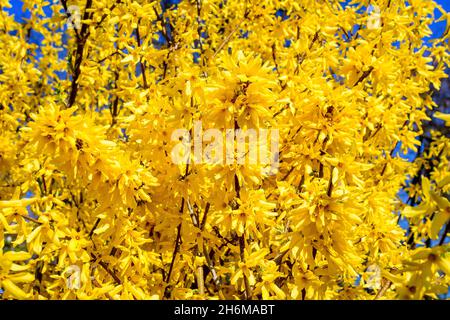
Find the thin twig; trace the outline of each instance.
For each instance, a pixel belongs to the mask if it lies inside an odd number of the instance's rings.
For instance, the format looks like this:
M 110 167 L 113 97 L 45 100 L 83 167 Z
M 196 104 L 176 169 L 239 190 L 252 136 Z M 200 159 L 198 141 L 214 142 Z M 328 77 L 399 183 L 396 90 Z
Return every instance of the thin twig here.
M 240 25 L 239 23 L 231 32 L 222 42 L 212 56 L 212 58 L 213 60 L 216 56 L 230 40 L 234 33 L 239 29 Z
M 116 283 L 121 284 L 122 282 L 120 278 L 110 269 L 108 264 L 105 262 L 101 260 L 93 253 L 91 253 L 91 255 L 94 259 L 107 273 L 111 275 L 111 276 L 115 281 Z
M 389 288 L 391 285 L 393 283 L 389 280 L 387 280 L 387 281 L 383 287 L 379 290 L 375 298 L 375 300 L 377 300 L 381 298 Z

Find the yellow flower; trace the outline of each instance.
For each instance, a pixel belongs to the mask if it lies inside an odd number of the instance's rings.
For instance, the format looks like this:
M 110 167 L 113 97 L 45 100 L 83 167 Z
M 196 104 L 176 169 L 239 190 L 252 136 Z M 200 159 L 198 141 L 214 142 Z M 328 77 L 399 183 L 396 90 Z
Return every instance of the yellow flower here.
M 31 282 L 34 280 L 34 276 L 25 270 L 29 269 L 29 265 L 25 264 L 18 264 L 15 262 L 22 262 L 30 259 L 31 255 L 25 252 L 19 252 L 9 251 L 5 253 L 0 252 L 0 285 L 5 291 L 4 296 L 16 299 L 24 299 L 31 298 L 31 294 L 26 292 L 22 284 Z

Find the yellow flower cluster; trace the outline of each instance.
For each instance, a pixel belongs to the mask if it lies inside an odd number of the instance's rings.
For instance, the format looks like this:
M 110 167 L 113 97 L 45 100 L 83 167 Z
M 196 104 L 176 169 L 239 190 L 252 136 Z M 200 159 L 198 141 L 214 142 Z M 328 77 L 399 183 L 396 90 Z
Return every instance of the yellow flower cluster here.
M 171 6 L 162 6 L 166 2 L 137 0 L 43 1 L 23 0 L 23 9 L 31 14 L 21 23 L 9 13 L 9 1 L 0 0 L 0 132 L 0 291 L 3 298 L 11 299 L 370 299 L 389 298 L 412 299 L 435 298 L 447 292 L 450 281 L 450 251 L 445 241 L 450 222 L 449 138 L 434 131 L 430 149 L 412 164 L 397 155 L 399 149 L 417 151 L 423 123 L 436 106 L 431 97 L 430 86 L 438 89 L 449 63 L 449 24 L 443 37 L 425 42 L 437 11 L 450 23 L 450 16 L 432 0 L 402 1 L 398 0 L 354 1 L 345 7 L 338 1 L 242 0 L 183 0 Z M 255 143 L 228 137 L 227 130 L 235 132 L 264 129 L 279 134 L 279 151 L 255 144 L 259 154 L 268 151 L 278 165 L 269 170 L 267 163 L 229 162 L 219 164 L 199 161 L 196 149 L 209 150 L 213 139 L 196 134 L 195 123 L 201 123 L 204 130 L 219 129 L 233 160 L 240 142 L 250 154 Z M 416 205 L 402 204 L 397 193 L 411 175 L 432 164 L 431 176 L 422 178 L 420 186 L 406 188 Z M 184 139 L 188 161 L 175 164 L 172 154 Z M 376 24 L 366 8 L 377 5 L 381 13 Z M 399 226 L 399 215 L 409 221 L 409 233 Z M 179 128 L 189 133 L 188 139 L 172 135 Z M 437 114 L 449 124 L 448 114 Z M 72 16 L 74 6 L 80 11 Z

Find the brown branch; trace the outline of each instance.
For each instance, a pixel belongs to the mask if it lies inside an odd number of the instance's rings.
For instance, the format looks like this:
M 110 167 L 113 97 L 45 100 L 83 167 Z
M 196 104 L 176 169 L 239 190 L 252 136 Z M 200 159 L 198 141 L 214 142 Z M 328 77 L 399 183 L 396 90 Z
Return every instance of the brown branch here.
M 297 61 L 296 70 L 295 68 L 294 74 L 298 74 L 300 66 L 303 62 L 306 57 L 306 53 L 301 54 L 303 55 L 297 55 Z M 319 38 L 319 34 L 317 31 L 314 35 L 312 40 L 308 47 L 308 51 L 310 51 L 315 43 Z M 297 41 L 299 38 L 299 34 L 300 30 L 301 29 L 297 28 Z
M 437 245 L 441 246 L 443 245 L 448 233 L 450 232 L 450 220 L 448 223 L 447 221 L 446 227 L 439 241 L 439 244 Z
M 240 25 L 239 23 L 230 33 L 222 42 L 216 50 L 212 56 L 212 58 L 213 60 L 216 56 L 230 40 L 234 33 L 239 29 Z
M 159 21 L 162 29 L 161 31 L 166 41 L 168 46 L 171 46 L 172 42 L 172 39 L 168 36 L 168 32 L 166 23 L 164 21 L 163 17 L 163 13 L 159 14 L 155 6 L 153 6 L 153 9 L 156 16 L 157 21 Z
M 119 101 L 119 97 L 116 93 L 116 96 L 110 109 L 112 119 L 110 127 L 113 127 L 117 122 L 117 117 L 119 112 L 118 105 Z M 119 72 L 117 71 L 115 71 L 115 80 L 114 85 L 116 90 L 118 87 L 117 82 L 118 84 L 119 76 Z
M 149 88 L 148 87 L 145 71 L 146 69 L 142 60 L 142 57 L 140 57 L 139 62 L 143 79 L 144 90 L 145 89 Z M 139 19 L 137 24 L 136 33 L 136 38 L 138 47 L 142 46 L 141 45 L 141 39 L 139 30 L 139 26 L 141 19 Z
M 202 63 L 204 66 L 204 61 L 203 57 L 204 51 L 202 40 L 202 32 L 203 28 L 201 22 L 201 17 L 200 19 L 201 14 L 201 10 L 202 8 L 201 4 L 201 0 L 196 0 L 197 18 L 197 32 L 199 40 L 199 45 L 201 53 L 202 59 Z
M 377 300 L 381 298 L 389 288 L 390 287 L 392 283 L 391 281 L 386 279 L 386 283 L 381 288 L 378 292 L 374 299 Z
M 108 16 L 108 14 L 104 14 L 101 18 L 96 25 L 96 27 L 99 27 L 104 21 Z M 111 12 L 112 12 L 117 5 L 121 3 L 121 0 L 117 0 L 116 3 L 115 3 L 110 7 L 108 11 Z
M 370 74 L 374 68 L 373 66 L 370 66 L 368 70 L 364 71 L 363 73 L 357 81 L 353 86 L 354 87 L 355 87 L 370 75 Z
M 186 200 L 186 201 L 189 213 L 192 221 L 195 227 L 199 228 L 199 223 L 196 215 L 195 214 L 193 209 L 190 203 L 189 199 Z
M 88 25 L 84 23 L 81 29 L 80 35 L 77 39 L 77 45 L 75 57 L 75 64 L 73 73 L 70 93 L 67 105 L 68 108 L 72 107 L 75 101 L 79 87 L 78 85 L 78 81 L 81 71 L 81 66 L 83 58 L 83 53 L 87 39 L 89 35 Z M 85 10 L 83 17 L 83 20 L 87 20 L 89 18 L 89 14 L 88 9 L 90 9 L 92 5 L 92 0 L 87 0 Z
M 177 227 L 177 233 L 175 245 L 172 256 L 171 264 L 170 265 L 166 280 L 165 281 L 167 285 L 164 292 L 164 296 L 166 296 L 168 287 L 169 286 L 172 273 L 176 258 L 179 251 L 179 247 L 181 243 L 181 230 L 182 222 L 180 222 Z M 179 212 L 181 214 L 182 214 L 184 210 L 185 201 L 184 196 L 181 201 L 181 206 Z
M 332 181 L 333 177 L 333 173 L 334 167 L 332 166 L 330 170 L 331 170 L 330 172 L 330 176 L 327 192 L 327 196 L 330 197 L 332 196 L 333 187 L 333 183 Z
M 210 204 L 209 201 L 206 205 L 204 212 L 204 213 L 201 224 L 200 225 L 200 229 L 203 230 L 205 226 L 207 218 L 207 214 L 208 214 L 210 208 Z
M 245 299 L 247 300 L 251 300 L 252 293 L 248 278 L 247 277 L 244 273 L 243 275 L 244 279 L 245 291 Z M 245 263 L 245 240 L 244 235 L 243 235 L 239 237 L 239 239 L 240 257 L 241 261 Z
M 203 242 L 203 255 L 204 255 L 211 273 L 212 275 L 213 281 L 218 290 L 221 291 L 220 284 L 220 280 L 217 274 L 217 272 L 210 258 L 205 242 Z
M 108 264 L 105 262 L 101 260 L 93 253 L 91 253 L 91 255 L 98 264 L 112 277 L 117 284 L 121 284 L 122 282 L 120 278 L 110 269 Z
M 101 220 L 102 219 L 98 218 L 97 219 L 89 233 L 88 237 L 91 238 L 92 238 L 92 236 L 94 232 Z
M 25 216 L 17 212 L 14 214 L 17 216 L 23 217 L 21 218 L 29 220 L 37 224 L 42 225 L 43 223 L 39 221 L 38 220 L 28 216 Z

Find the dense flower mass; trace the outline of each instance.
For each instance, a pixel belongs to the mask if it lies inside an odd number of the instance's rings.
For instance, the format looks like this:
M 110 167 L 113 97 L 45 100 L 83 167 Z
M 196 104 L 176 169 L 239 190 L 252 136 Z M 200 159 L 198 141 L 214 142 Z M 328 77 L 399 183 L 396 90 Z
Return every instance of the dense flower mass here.
M 24 19 L 13 17 L 9 0 L 0 0 L 0 229 L 0 295 L 6 299 L 437 299 L 448 292 L 450 281 L 450 248 L 447 235 L 450 223 L 450 135 L 434 130 L 427 136 L 429 148 L 422 150 L 423 125 L 432 115 L 450 125 L 449 114 L 435 111 L 432 92 L 439 89 L 449 64 L 450 15 L 432 0 L 388 0 L 343 2 L 307 0 L 191 0 L 173 1 L 121 0 L 23 0 Z M 277 149 L 229 134 L 261 129 L 278 136 Z M 448 25 L 441 37 L 426 41 L 437 13 Z M 246 158 L 267 153 L 274 163 L 239 161 L 239 147 Z M 422 155 L 411 162 L 400 153 L 417 152 Z M 203 161 L 220 154 L 234 161 Z M 179 150 L 186 161 L 173 162 L 174 150 Z M 207 135 L 208 129 L 219 129 L 221 139 Z M 402 201 L 398 193 L 404 189 L 409 201 Z M 203 133 L 198 134 L 194 124 L 201 122 Z M 398 222 L 407 222 L 408 231 Z M 173 135 L 180 129 L 185 135 Z

